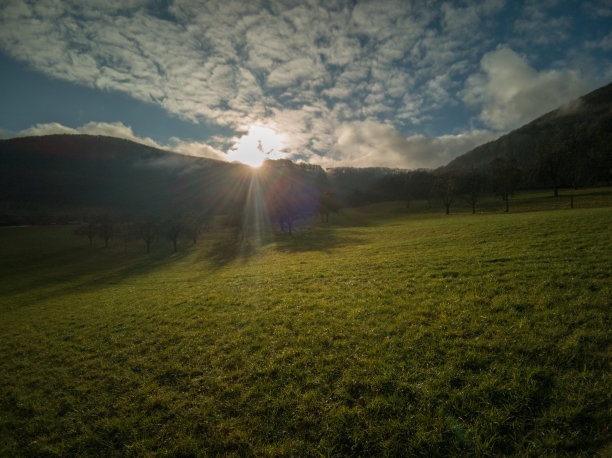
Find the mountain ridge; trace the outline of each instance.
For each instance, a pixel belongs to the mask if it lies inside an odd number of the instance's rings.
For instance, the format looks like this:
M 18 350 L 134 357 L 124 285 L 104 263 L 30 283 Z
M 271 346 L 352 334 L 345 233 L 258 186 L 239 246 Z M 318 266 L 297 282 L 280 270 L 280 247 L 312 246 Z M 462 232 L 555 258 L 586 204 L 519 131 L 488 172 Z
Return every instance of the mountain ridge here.
M 609 153 L 605 153 L 612 140 L 612 82 L 559 107 L 500 137 L 477 147 L 459 156 L 448 163 L 443 169 L 455 171 L 484 168 L 497 158 L 518 163 L 523 169 L 533 174 L 540 163 L 557 150 L 572 149 L 573 157 L 572 162 L 578 162 L 580 166 L 592 171 L 610 161 Z

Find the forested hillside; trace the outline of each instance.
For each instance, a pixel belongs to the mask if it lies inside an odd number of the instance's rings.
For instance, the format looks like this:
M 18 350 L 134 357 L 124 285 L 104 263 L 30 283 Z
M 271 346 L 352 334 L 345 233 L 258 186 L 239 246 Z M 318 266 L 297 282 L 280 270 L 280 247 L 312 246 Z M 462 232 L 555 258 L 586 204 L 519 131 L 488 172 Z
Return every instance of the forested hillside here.
M 553 111 L 502 137 L 495 141 L 482 145 L 450 162 L 446 169 L 452 171 L 463 171 L 473 169 L 487 169 L 496 161 L 502 161 L 511 164 L 522 172 L 521 182 L 523 187 L 590 185 L 600 183 L 609 184 L 612 180 L 612 83 Z

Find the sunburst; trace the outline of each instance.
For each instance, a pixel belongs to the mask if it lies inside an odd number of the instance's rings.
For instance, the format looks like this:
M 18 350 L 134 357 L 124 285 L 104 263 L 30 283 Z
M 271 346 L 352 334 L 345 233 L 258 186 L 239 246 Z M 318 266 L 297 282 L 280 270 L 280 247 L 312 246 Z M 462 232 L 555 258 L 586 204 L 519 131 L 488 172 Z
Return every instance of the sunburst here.
M 251 166 L 255 168 L 259 167 L 266 159 L 277 159 L 283 156 L 282 151 L 284 147 L 284 136 L 278 133 L 271 128 L 256 124 L 249 127 L 247 134 L 240 137 L 228 152 L 228 159 L 231 161 L 237 161 Z

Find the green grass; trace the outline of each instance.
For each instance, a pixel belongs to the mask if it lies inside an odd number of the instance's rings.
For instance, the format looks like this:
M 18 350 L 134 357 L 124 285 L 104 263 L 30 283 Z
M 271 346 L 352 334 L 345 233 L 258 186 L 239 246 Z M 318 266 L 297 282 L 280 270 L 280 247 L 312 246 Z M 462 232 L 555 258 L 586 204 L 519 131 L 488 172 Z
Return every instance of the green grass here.
M 612 438 L 612 313 L 612 206 L 597 207 L 610 194 L 582 195 L 583 208 L 529 212 L 546 207 L 545 195 L 523 195 L 522 213 L 441 215 L 392 203 L 345 211 L 330 224 L 298 229 L 293 237 L 267 232 L 263 240 L 241 240 L 231 231 L 216 227 L 194 247 L 184 241 L 178 253 L 172 255 L 170 244 L 159 241 L 152 255 L 144 255 L 144 244 L 132 243 L 126 255 L 120 243 L 110 249 L 92 248 L 67 227 L 0 228 L 0 455 L 296 455 L 327 456 L 368 455 L 591 456 L 608 452 Z

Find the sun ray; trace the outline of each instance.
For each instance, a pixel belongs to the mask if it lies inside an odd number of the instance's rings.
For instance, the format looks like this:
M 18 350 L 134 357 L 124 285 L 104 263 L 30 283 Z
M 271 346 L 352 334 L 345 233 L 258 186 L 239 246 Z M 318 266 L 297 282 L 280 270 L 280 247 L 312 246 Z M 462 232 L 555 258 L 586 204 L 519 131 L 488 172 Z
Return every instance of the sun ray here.
M 282 151 L 284 147 L 284 136 L 278 133 L 270 127 L 255 124 L 249 127 L 247 134 L 237 139 L 228 152 L 228 159 L 231 161 L 237 161 L 248 165 L 255 168 L 259 167 L 266 159 L 277 159 L 283 157 Z

